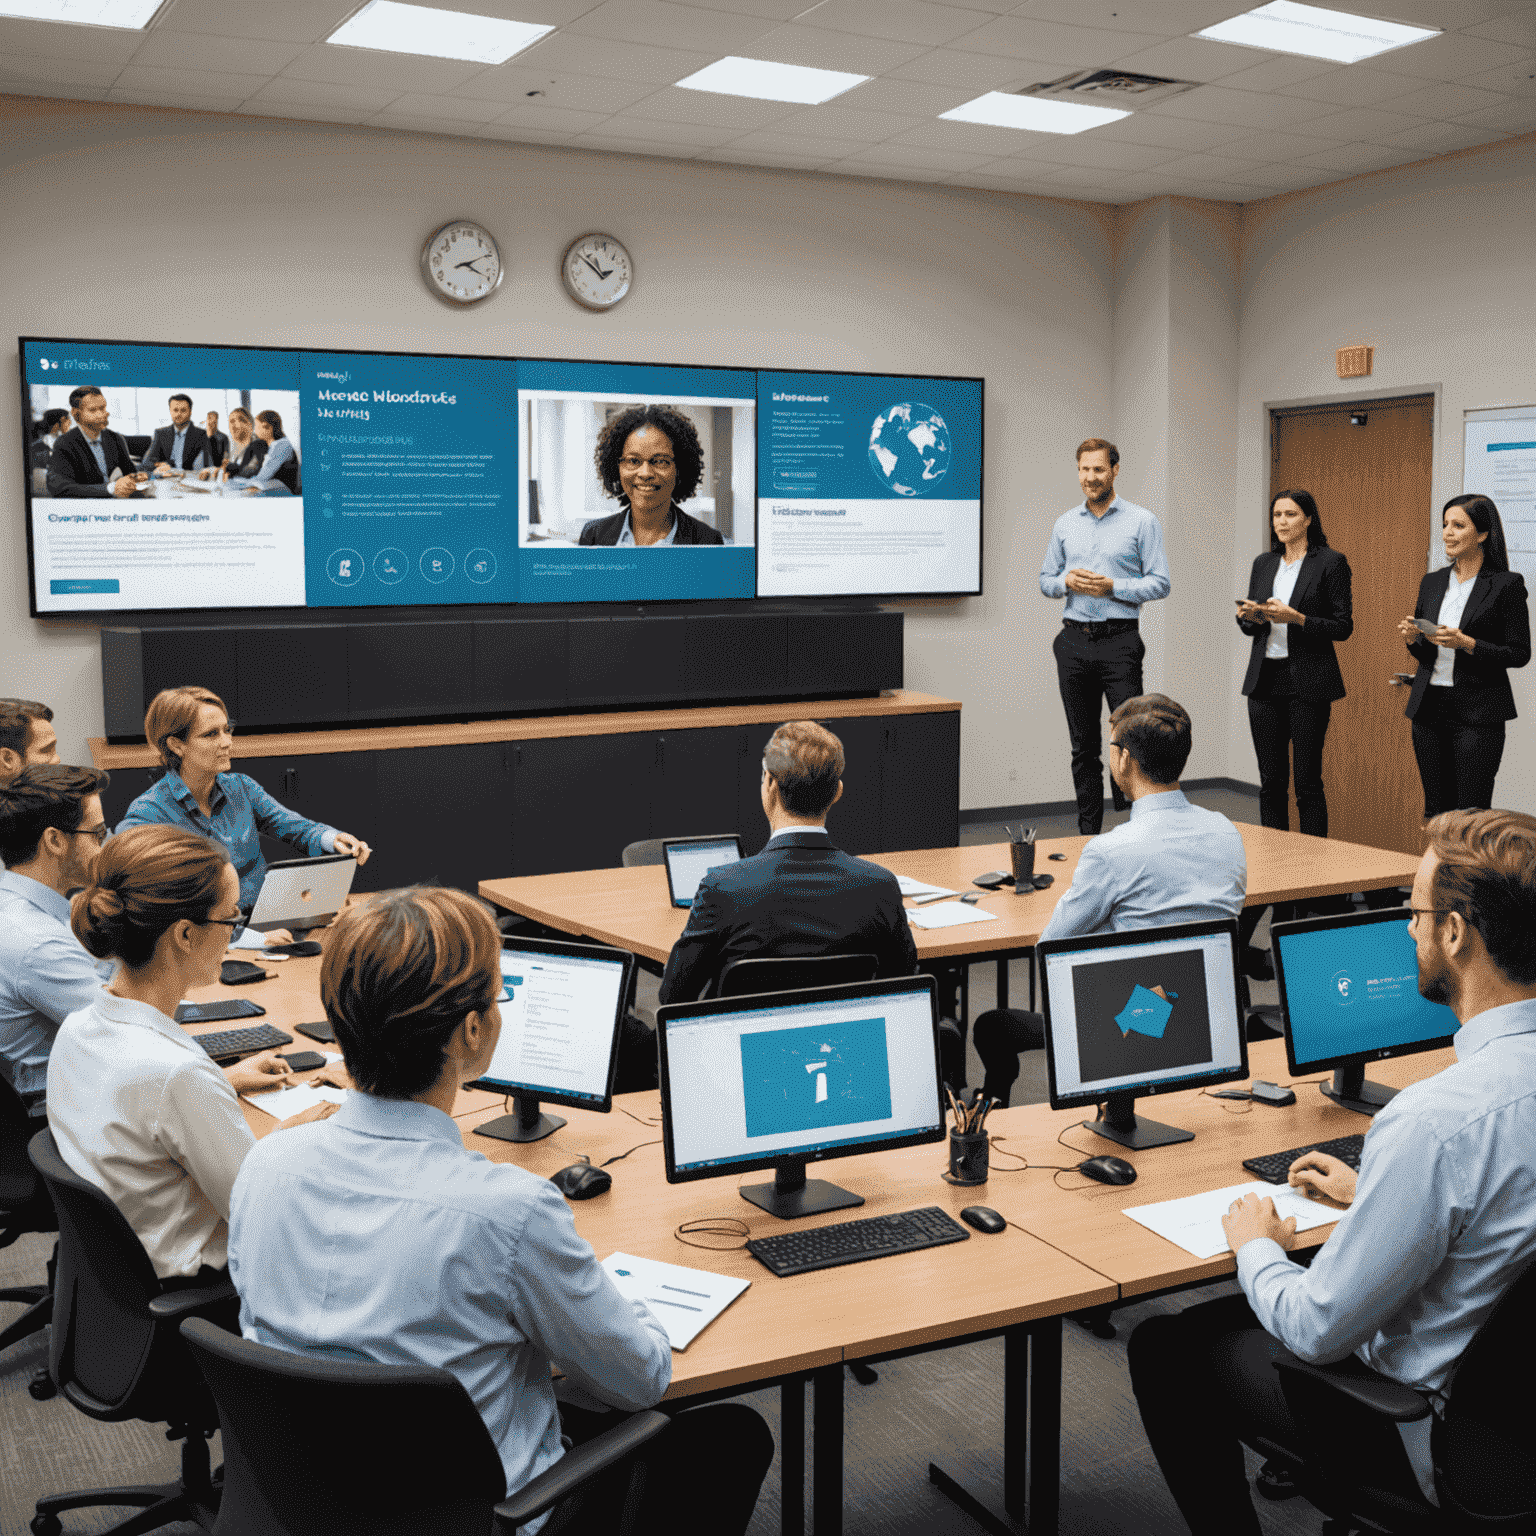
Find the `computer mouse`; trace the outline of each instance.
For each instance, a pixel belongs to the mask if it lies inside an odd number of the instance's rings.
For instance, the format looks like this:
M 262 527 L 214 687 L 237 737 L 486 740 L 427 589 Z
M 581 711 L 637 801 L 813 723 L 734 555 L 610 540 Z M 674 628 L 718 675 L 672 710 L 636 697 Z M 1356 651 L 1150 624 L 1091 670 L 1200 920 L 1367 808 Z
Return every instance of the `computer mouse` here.
M 588 1163 L 580 1163 L 564 1168 L 551 1176 L 551 1181 L 568 1200 L 584 1200 L 607 1192 L 612 1186 L 612 1176 L 607 1172 Z
M 1061 852 L 1055 852 L 1048 855 L 1048 858 L 1052 861 L 1066 861 L 1067 855 Z
M 1117 1157 L 1104 1155 L 1086 1159 L 1075 1170 L 1101 1183 L 1116 1185 L 1127 1185 L 1137 1180 L 1136 1168 L 1128 1162 Z
M 961 1210 L 959 1214 L 963 1221 L 977 1231 L 989 1234 L 998 1234 L 1006 1228 L 1007 1222 L 996 1210 L 983 1206 L 970 1206 Z

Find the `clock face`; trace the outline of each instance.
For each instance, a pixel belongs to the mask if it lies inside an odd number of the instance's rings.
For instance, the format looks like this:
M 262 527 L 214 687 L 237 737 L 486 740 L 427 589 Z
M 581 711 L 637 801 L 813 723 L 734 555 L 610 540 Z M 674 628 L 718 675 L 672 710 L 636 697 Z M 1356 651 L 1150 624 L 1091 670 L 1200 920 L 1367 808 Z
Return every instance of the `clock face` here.
M 422 267 L 429 287 L 440 297 L 456 305 L 466 305 L 487 298 L 501 283 L 503 270 L 499 249 L 493 237 L 481 227 L 470 221 L 457 221 L 442 227 L 428 239 L 422 254 Z
M 633 261 L 624 245 L 610 234 L 590 233 L 577 238 L 567 249 L 562 260 L 562 279 L 569 293 L 580 304 L 593 310 L 606 310 L 618 304 L 630 291 L 634 274 Z

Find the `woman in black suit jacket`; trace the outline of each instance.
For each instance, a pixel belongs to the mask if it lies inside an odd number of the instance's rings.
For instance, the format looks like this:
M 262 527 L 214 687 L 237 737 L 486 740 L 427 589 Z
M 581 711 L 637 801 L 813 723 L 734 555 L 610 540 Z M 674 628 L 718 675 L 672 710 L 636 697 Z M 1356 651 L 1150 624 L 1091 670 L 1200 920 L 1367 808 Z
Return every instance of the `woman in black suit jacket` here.
M 1346 693 L 1334 650 L 1335 643 L 1349 639 L 1353 630 L 1351 570 L 1343 554 L 1328 547 L 1315 500 L 1308 491 L 1282 490 L 1271 502 L 1272 547 L 1253 562 L 1248 598 L 1238 604 L 1237 623 L 1253 641 L 1243 687 L 1260 774 L 1260 818 L 1264 826 L 1288 831 L 1288 794 L 1291 754 L 1294 749 L 1296 792 L 1301 833 L 1327 836 L 1328 816 L 1322 773 L 1323 748 L 1333 702 Z
M 1469 494 L 1452 498 L 1443 509 L 1442 534 L 1448 565 L 1422 578 L 1414 614 L 1396 626 L 1419 664 L 1405 712 L 1412 723 L 1413 746 L 1424 790 L 1426 819 L 1448 809 L 1489 809 L 1505 739 L 1505 722 L 1517 716 L 1507 671 L 1527 665 L 1532 654 L 1524 576 L 1509 569 L 1504 531 L 1496 505 L 1486 496 Z M 1435 626 L 1427 636 L 1414 620 Z

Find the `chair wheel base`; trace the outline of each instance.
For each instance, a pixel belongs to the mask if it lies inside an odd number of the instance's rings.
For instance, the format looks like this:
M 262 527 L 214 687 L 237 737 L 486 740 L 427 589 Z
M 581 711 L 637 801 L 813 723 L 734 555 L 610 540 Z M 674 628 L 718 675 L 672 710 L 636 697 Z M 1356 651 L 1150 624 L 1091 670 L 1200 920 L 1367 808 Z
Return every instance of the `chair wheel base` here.
M 35 1401 L 48 1401 L 57 1395 L 58 1389 L 46 1369 L 36 1374 L 28 1384 L 28 1393 Z
M 868 1386 L 877 1383 L 879 1379 L 878 1372 L 868 1365 L 862 1362 L 850 1362 L 849 1367 L 850 1374 L 861 1385 Z
M 63 1528 L 62 1523 L 57 1517 L 49 1514 L 40 1514 L 33 1517 L 29 1526 L 32 1536 L 61 1536 Z
M 1299 1495 L 1301 1490 L 1289 1470 L 1276 1462 L 1266 1462 L 1255 1478 L 1255 1490 L 1264 1498 L 1272 1502 L 1284 1501 Z

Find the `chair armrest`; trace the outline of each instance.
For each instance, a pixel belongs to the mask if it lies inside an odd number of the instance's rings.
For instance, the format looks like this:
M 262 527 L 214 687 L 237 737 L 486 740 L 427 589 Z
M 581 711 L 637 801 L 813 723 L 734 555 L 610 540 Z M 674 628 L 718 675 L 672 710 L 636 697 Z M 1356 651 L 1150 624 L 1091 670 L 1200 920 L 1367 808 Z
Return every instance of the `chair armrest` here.
M 1273 1362 L 1281 1376 L 1291 1373 L 1325 1385 L 1372 1413 L 1397 1423 L 1414 1422 L 1428 1417 L 1432 1411 L 1431 1404 L 1423 1394 L 1373 1370 L 1355 1358 L 1322 1366 L 1306 1363 L 1285 1351 Z
M 495 1507 L 494 1513 L 500 1529 L 512 1531 L 543 1514 L 590 1479 L 618 1464 L 663 1432 L 671 1422 L 667 1415 L 653 1409 L 636 1413 L 606 1432 L 568 1451 L 556 1464 Z
M 212 1306 L 223 1304 L 239 1298 L 233 1282 L 226 1280 L 212 1286 L 183 1289 L 170 1292 L 151 1298 L 148 1309 L 152 1318 L 159 1324 L 175 1324 Z

